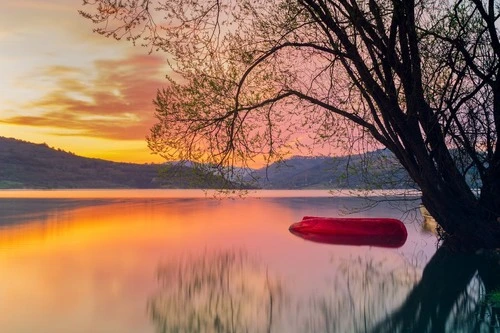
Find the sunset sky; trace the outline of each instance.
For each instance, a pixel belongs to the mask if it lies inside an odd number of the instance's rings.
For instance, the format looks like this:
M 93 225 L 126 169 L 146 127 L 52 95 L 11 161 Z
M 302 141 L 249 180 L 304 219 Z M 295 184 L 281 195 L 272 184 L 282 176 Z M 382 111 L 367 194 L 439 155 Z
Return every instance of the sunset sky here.
M 93 33 L 91 23 L 79 16 L 77 10 L 82 9 L 80 0 L 17 0 L 5 2 L 0 13 L 0 136 L 11 137 L 37 143 L 45 143 L 52 147 L 59 148 L 84 156 L 102 158 L 110 160 L 141 163 L 162 161 L 159 157 L 151 154 L 147 147 L 145 140 L 154 121 L 154 107 L 152 102 L 157 90 L 166 82 L 164 78 L 168 71 L 165 60 L 166 55 L 159 53 L 148 55 L 148 50 L 128 43 L 111 40 Z

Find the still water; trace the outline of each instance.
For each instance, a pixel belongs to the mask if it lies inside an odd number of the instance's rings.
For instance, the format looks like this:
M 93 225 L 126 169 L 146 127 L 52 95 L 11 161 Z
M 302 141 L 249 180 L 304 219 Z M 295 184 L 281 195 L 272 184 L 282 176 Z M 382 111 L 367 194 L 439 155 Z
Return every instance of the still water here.
M 212 198 L 202 191 L 0 191 L 0 333 L 43 332 L 96 332 L 424 332 L 489 332 L 497 330 L 498 310 L 495 303 L 486 301 L 487 291 L 499 285 L 494 279 L 500 270 L 487 259 L 475 256 L 451 257 L 437 251 L 435 234 L 422 232 L 421 222 L 417 199 L 401 204 L 388 200 L 368 210 L 361 209 L 372 203 L 345 193 L 334 195 L 320 191 L 266 191 L 253 193 L 243 198 Z M 347 212 L 354 216 L 389 217 L 403 219 L 409 232 L 405 246 L 396 249 L 365 246 L 332 245 L 308 242 L 288 232 L 289 225 L 306 215 L 339 216 Z

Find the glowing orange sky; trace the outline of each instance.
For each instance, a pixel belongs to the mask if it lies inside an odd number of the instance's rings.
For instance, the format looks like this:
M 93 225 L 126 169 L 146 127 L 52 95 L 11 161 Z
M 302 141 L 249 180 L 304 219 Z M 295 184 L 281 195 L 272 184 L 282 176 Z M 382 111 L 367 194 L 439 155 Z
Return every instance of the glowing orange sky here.
M 82 8 L 80 0 L 18 0 L 5 3 L 0 14 L 0 73 L 0 136 L 10 137 L 38 143 L 44 142 L 53 147 L 60 148 L 84 156 L 131 162 L 160 162 L 160 158 L 151 154 L 147 147 L 145 140 L 154 121 L 154 107 L 152 102 L 157 90 L 166 82 L 164 78 L 167 71 L 165 54 L 147 54 L 147 49 L 133 46 L 125 42 L 117 42 L 92 33 L 90 23 L 79 16 L 77 10 Z
M 165 76 L 169 71 L 167 64 L 167 54 L 161 53 L 148 54 L 148 49 L 126 42 L 106 38 L 92 32 L 93 27 L 90 22 L 79 15 L 77 10 L 84 9 L 80 0 L 17 0 L 5 2 L 0 13 L 0 136 L 9 137 L 36 143 L 45 143 L 51 147 L 58 148 L 83 156 L 117 161 L 143 163 L 164 161 L 159 156 L 151 154 L 145 139 L 155 121 L 153 100 L 157 90 L 167 84 Z M 322 154 L 339 154 L 337 147 L 315 147 L 315 152 Z M 303 133 L 297 133 L 295 139 L 306 145 L 312 141 Z M 263 160 L 259 159 L 250 163 L 260 167 Z

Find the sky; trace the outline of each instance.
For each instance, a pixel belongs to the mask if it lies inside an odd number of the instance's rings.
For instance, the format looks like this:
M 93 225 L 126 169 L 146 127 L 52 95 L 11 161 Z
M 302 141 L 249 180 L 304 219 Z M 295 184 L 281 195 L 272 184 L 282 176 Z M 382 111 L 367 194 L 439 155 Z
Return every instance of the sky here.
M 155 121 L 153 100 L 157 90 L 166 84 L 165 76 L 168 72 L 165 54 L 155 53 L 149 55 L 147 49 L 122 41 L 116 41 L 93 33 L 91 23 L 80 16 L 77 10 L 82 9 L 81 0 L 16 0 L 3 3 L 0 18 L 0 136 L 14 138 L 37 143 L 45 143 L 50 146 L 72 152 L 78 155 L 117 161 L 140 163 L 162 162 L 161 158 L 150 153 L 145 138 Z

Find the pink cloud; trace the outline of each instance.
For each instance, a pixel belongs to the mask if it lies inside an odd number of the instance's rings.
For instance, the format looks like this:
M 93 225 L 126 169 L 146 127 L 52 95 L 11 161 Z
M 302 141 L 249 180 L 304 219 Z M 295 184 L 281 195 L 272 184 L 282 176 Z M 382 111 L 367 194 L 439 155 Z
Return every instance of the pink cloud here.
M 149 129 L 155 121 L 152 101 L 158 88 L 167 83 L 160 79 L 164 76 L 165 62 L 161 57 L 150 55 L 132 55 L 127 58 L 116 60 L 103 60 L 95 61 L 92 73 L 85 73 L 81 68 L 62 66 L 53 66 L 45 68 L 38 79 L 54 82 L 54 87 L 40 98 L 27 102 L 22 105 L 21 115 L 8 118 L 0 119 L 4 123 L 35 126 L 51 128 L 56 134 L 67 135 L 69 129 L 80 135 L 112 139 L 143 139 L 149 133 Z

